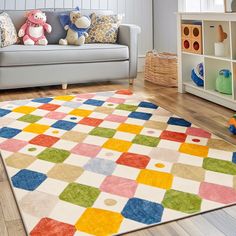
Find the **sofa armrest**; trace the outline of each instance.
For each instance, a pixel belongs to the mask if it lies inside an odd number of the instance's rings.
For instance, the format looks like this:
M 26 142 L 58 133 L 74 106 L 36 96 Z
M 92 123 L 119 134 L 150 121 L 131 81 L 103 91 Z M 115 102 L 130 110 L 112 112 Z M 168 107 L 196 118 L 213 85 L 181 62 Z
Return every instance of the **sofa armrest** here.
M 130 73 L 129 71 L 130 78 L 136 78 L 137 76 L 138 55 L 138 37 L 141 32 L 141 28 L 139 26 L 126 24 L 122 24 L 119 28 L 118 41 L 119 44 L 128 46 L 129 47 L 130 67 Z

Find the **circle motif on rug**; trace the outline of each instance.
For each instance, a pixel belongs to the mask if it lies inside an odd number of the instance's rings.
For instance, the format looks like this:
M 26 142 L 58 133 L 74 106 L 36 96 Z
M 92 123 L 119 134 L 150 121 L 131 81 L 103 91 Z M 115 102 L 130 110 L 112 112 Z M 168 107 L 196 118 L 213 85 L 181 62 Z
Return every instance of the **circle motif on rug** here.
M 54 134 L 58 134 L 60 132 L 56 130 L 55 129 L 52 133 Z
M 104 202 L 105 205 L 109 206 L 113 206 L 117 204 L 117 201 L 113 199 L 105 199 Z
M 33 152 L 37 150 L 36 148 L 29 148 L 28 150 L 29 152 Z
M 165 166 L 165 165 L 161 163 L 157 163 L 156 165 L 155 163 L 155 167 L 160 168 L 164 168 Z
M 201 141 L 198 139 L 192 139 L 193 142 L 198 143 Z
M 73 120 L 77 120 L 77 117 L 72 117 L 69 119 Z

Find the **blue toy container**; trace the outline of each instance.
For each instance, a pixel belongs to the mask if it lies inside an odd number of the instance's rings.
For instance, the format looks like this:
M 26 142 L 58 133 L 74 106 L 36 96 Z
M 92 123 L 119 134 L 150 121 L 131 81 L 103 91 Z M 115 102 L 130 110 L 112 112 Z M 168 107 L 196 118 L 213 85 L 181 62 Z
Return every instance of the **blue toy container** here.
M 191 77 L 191 78 L 196 85 L 200 87 L 203 87 L 204 85 L 204 68 L 203 63 L 199 63 L 201 64 L 198 64 L 196 68 L 192 70 Z

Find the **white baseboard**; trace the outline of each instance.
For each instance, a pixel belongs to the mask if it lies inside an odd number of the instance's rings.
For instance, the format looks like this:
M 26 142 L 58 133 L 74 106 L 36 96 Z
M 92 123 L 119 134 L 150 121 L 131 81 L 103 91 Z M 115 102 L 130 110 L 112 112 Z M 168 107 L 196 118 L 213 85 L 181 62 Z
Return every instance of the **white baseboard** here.
M 140 55 L 138 59 L 138 72 L 144 72 L 145 66 L 145 55 Z

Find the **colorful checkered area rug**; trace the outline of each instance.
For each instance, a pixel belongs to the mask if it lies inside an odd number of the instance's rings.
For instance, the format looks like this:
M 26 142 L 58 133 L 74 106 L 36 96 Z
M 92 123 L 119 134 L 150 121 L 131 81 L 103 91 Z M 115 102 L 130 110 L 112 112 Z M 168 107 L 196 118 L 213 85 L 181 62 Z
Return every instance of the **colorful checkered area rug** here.
M 97 235 L 102 236 L 122 233 L 200 213 L 236 203 L 236 148 L 232 145 L 159 107 L 147 101 L 140 101 L 140 97 L 127 90 L 97 93 L 68 96 L 60 96 L 52 98 L 42 98 L 1 103 L 0 114 L 0 148 L 2 156 L 27 232 L 32 236 L 60 235 L 65 236 L 80 235 Z

